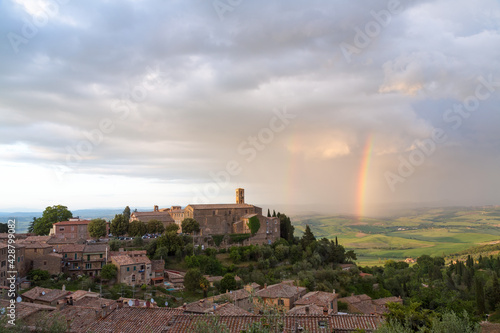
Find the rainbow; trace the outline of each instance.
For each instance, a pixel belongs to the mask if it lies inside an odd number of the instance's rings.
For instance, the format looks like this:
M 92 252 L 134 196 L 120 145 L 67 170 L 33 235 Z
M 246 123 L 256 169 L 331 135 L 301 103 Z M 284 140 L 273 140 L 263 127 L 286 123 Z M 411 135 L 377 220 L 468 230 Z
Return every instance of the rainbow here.
M 362 155 L 361 164 L 358 179 L 357 193 L 356 204 L 356 214 L 359 220 L 363 217 L 364 213 L 365 204 L 365 200 L 367 185 L 368 174 L 370 167 L 371 158 L 373 150 L 373 136 L 369 135 L 366 140 Z

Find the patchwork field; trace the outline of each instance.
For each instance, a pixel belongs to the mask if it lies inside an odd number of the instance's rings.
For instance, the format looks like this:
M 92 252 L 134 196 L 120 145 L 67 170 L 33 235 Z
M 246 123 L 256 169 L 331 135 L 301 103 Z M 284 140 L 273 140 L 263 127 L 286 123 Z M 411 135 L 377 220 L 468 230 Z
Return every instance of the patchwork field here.
M 467 250 L 500 241 L 500 207 L 475 207 L 471 208 L 457 207 L 435 209 L 418 209 L 405 212 L 395 216 L 376 218 L 344 216 L 326 216 L 312 215 L 291 217 L 299 237 L 303 232 L 308 224 L 317 238 L 333 239 L 337 236 L 339 241 L 345 248 L 354 250 L 358 255 L 358 265 L 378 265 L 389 259 L 400 260 L 407 258 L 415 258 L 424 254 L 445 256 L 449 259 L 463 255 Z M 486 246 L 488 250 L 492 246 Z M 490 254 L 487 252 L 482 255 Z

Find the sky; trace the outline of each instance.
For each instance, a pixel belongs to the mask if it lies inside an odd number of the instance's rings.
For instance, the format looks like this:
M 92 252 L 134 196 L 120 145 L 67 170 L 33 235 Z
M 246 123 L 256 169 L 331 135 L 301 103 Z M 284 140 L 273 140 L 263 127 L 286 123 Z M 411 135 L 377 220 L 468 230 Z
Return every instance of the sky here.
M 0 210 L 30 210 L 58 204 L 74 209 L 109 207 L 144 207 L 234 202 L 236 187 L 245 188 L 247 202 L 271 208 L 280 205 L 304 209 L 322 207 L 327 210 L 364 215 L 375 214 L 380 207 L 403 205 L 498 205 L 500 194 L 500 111 L 500 1 L 441 0 L 437 1 L 389 0 L 351 1 L 329 0 L 287 1 L 239 0 L 123 0 L 93 1 L 48 0 L 5 0 L 0 4 Z

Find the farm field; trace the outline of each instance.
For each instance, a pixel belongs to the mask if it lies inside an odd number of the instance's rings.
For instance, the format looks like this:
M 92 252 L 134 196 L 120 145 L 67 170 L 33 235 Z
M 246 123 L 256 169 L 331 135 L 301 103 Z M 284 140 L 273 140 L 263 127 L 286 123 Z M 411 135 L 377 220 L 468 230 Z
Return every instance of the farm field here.
M 292 220 L 296 231 L 296 235 L 300 236 L 308 224 L 316 237 L 332 239 L 338 237 L 339 242 L 347 249 L 356 251 L 358 258 L 357 265 L 382 265 L 387 260 L 403 260 L 407 258 L 416 258 L 424 254 L 444 256 L 448 259 L 459 258 L 469 249 L 483 246 L 500 242 L 500 207 L 496 206 L 486 207 L 455 207 L 409 210 L 393 216 L 375 218 L 348 216 L 329 216 L 313 215 L 293 216 Z

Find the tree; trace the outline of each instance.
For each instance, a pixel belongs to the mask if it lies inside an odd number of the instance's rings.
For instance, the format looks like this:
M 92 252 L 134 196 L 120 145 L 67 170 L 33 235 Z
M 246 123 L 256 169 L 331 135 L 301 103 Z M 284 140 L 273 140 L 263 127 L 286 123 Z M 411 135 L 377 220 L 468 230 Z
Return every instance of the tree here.
M 276 213 L 274 209 L 273 211 L 273 213 L 272 217 L 276 217 Z
M 113 251 L 118 251 L 120 247 L 121 242 L 119 240 L 115 239 L 109 241 L 110 250 Z
M 485 296 L 484 291 L 483 282 L 480 278 L 476 276 L 474 279 L 475 285 L 476 304 L 476 308 L 479 315 L 484 314 L 486 311 Z
M 178 224 L 174 223 L 173 223 L 171 224 L 170 224 L 166 226 L 164 231 L 167 233 L 172 232 L 177 233 L 179 229 L 179 228 Z
M 292 226 L 290 218 L 288 217 L 284 214 L 279 214 L 280 224 L 280 237 L 284 239 L 290 244 L 292 244 L 294 240 L 294 227 Z
M 187 291 L 195 292 L 196 290 L 200 288 L 200 282 L 203 277 L 203 276 L 199 269 L 194 268 L 188 270 L 184 278 L 184 286 Z
M 147 222 L 147 232 L 152 233 L 157 233 L 162 234 L 165 229 L 163 225 L 159 220 L 153 219 Z
M 123 215 L 125 220 L 128 222 L 130 219 L 131 212 L 129 206 L 126 206 L 122 214 Z
M 195 232 L 199 232 L 200 231 L 200 227 L 198 222 L 195 220 L 191 218 L 186 218 L 182 221 L 181 225 L 183 234 L 184 233 L 186 233 L 191 234 Z
M 227 291 L 236 290 L 237 288 L 237 284 L 235 278 L 233 274 L 228 273 L 226 274 L 225 274 L 223 278 L 220 282 L 220 292 L 222 293 Z
M 103 279 L 110 280 L 116 278 L 118 270 L 117 266 L 113 264 L 107 264 L 102 267 L 101 272 L 100 274 Z
M 129 223 L 122 214 L 116 214 L 111 223 L 110 228 L 111 233 L 115 236 L 120 236 L 126 234 L 128 230 Z
M 92 219 L 90 223 L 88 225 L 88 230 L 89 234 L 91 237 L 99 239 L 100 237 L 104 237 L 107 236 L 106 233 L 106 221 L 103 219 L 98 218 L 96 219 Z
M 33 232 L 38 235 L 48 235 L 51 229 L 53 224 L 59 222 L 68 220 L 73 217 L 72 213 L 68 210 L 66 206 L 58 205 L 57 206 L 47 207 L 40 218 L 35 218 L 33 221 Z
M 143 222 L 136 220 L 130 223 L 128 227 L 128 234 L 133 237 L 139 236 L 139 237 L 144 235 L 147 231 L 147 227 L 146 226 Z
M 260 228 L 260 222 L 258 217 L 256 216 L 254 216 L 248 219 L 250 220 L 247 223 L 247 225 L 253 235 L 255 235 L 258 231 Z
M 267 216 L 267 217 L 271 217 L 270 209 L 268 209 Z
M 304 234 L 301 239 L 301 244 L 304 250 L 312 243 L 316 241 L 316 239 L 309 226 L 307 224 L 306 227 Z

